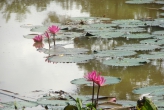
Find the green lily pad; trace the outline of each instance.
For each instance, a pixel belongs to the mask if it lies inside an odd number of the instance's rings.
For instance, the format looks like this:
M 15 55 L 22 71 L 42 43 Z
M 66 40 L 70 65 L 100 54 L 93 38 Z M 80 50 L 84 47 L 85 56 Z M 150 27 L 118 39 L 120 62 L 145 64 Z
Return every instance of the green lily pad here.
M 121 32 L 117 32 L 109 31 L 111 32 L 107 31 L 105 32 L 90 32 L 90 34 L 94 35 L 90 37 L 94 37 L 105 38 L 116 38 L 121 37 L 125 34 Z
M 40 27 L 40 25 L 27 24 L 24 24 L 19 27 L 25 28 L 29 28 Z
M 152 52 L 149 54 L 140 54 L 139 57 L 149 59 L 164 59 L 164 52 L 162 51 L 160 52 Z
M 124 100 L 117 100 L 116 103 L 119 104 L 120 104 L 124 107 L 132 107 L 136 106 L 136 101 Z
M 125 35 L 125 37 L 130 38 L 138 39 L 139 38 L 152 38 L 153 36 L 153 35 L 146 33 L 142 33 L 144 34 L 131 34 Z
M 127 24 L 122 24 L 118 25 L 119 27 L 124 28 L 137 28 L 138 26 L 137 25 Z
M 47 31 L 49 26 L 38 26 L 40 27 L 35 27 L 30 30 L 30 31 L 35 32 L 43 32 Z
M 134 89 L 132 92 L 135 94 L 149 94 L 153 92 L 164 88 L 164 85 L 161 85 L 157 86 L 150 86 L 139 88 Z
M 124 19 L 120 20 L 113 20 L 112 23 L 119 24 L 138 24 L 142 22 L 141 20 L 131 19 Z
M 155 1 L 153 0 L 128 0 L 130 1 L 126 1 L 125 3 L 130 4 L 146 4 L 153 3 Z
M 1 104 L 5 107 L 1 110 L 14 110 L 15 108 L 15 104 L 17 108 L 18 109 L 22 109 L 23 107 L 27 108 L 25 107 L 34 107 L 38 106 L 38 104 L 34 102 L 22 101 L 14 101 L 12 102 L 8 102 Z M 1 109 L 1 108 L 0 107 L 0 109 Z
M 152 38 L 159 39 L 164 39 L 164 36 L 160 35 L 156 35 Z
M 23 37 L 28 39 L 32 39 L 36 36 L 40 34 L 27 34 L 29 35 L 24 35 Z
M 164 35 L 164 31 L 155 31 L 151 34 L 156 35 Z
M 99 21 L 106 20 L 110 20 L 110 18 L 98 17 L 71 17 L 70 19 L 74 21 L 85 21 L 94 20 L 92 21 L 101 20 Z
M 124 58 L 120 59 L 112 59 L 103 61 L 103 64 L 113 66 L 138 66 L 146 64 L 150 62 L 149 60 L 140 58 Z
M 81 85 L 92 86 L 92 81 L 87 81 L 86 78 L 78 78 L 80 79 L 75 79 L 71 81 L 71 83 L 77 85 Z M 113 77 L 108 76 L 104 76 L 104 77 L 106 80 L 107 81 L 103 84 L 106 85 L 116 84 L 119 83 L 121 80 L 121 78 Z
M 134 55 L 137 53 L 133 51 L 116 50 L 107 50 L 105 51 L 96 51 L 99 53 L 94 54 L 94 56 L 99 57 L 120 57 L 127 56 Z
M 106 28 L 117 27 L 119 25 L 115 23 L 104 24 L 106 23 L 101 23 L 99 24 L 90 24 L 89 26 L 92 28 Z
M 86 53 L 90 50 L 83 48 L 65 48 L 60 46 L 58 47 L 53 48 L 49 49 L 42 48 L 37 50 L 40 52 L 44 52 L 45 54 L 58 55 L 70 55 L 79 54 Z
M 131 32 L 145 32 L 147 30 L 144 28 L 136 27 L 138 28 L 124 28 L 113 30 L 117 32 L 122 32 L 126 33 Z
M 164 16 L 164 13 L 160 13 L 160 16 Z
M 164 43 L 164 39 L 149 39 L 145 40 L 141 40 L 140 43 L 145 44 L 160 45 L 163 45 Z
M 115 29 L 115 28 L 110 27 L 108 28 L 88 28 L 83 31 L 85 31 L 89 33 L 93 33 L 91 34 L 97 33 L 106 32 L 106 33 Z
M 154 96 L 159 96 L 157 97 L 162 96 L 164 95 L 164 94 L 163 90 L 164 92 L 164 88 L 162 88 L 157 90 L 156 90 L 150 93 L 149 95 Z
M 85 63 L 92 59 L 94 59 L 94 56 L 92 55 L 65 55 L 63 56 L 51 56 L 46 59 L 50 62 L 61 63 Z
M 160 49 L 160 46 L 156 45 L 140 44 L 127 44 L 114 48 L 117 50 L 129 50 L 138 51 L 151 50 Z
M 60 32 L 56 34 L 55 38 L 58 39 L 72 38 L 83 36 L 83 33 L 75 32 Z
M 154 1 L 154 3 L 159 4 L 164 4 L 164 1 L 160 0 L 162 1 Z
M 143 21 L 146 27 L 147 26 L 159 26 L 161 23 L 158 21 Z

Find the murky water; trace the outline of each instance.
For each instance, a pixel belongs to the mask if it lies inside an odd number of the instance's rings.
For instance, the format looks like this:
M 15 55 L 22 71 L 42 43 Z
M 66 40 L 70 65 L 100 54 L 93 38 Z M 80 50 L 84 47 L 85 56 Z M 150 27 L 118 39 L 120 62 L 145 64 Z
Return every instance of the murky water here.
M 23 36 L 31 33 L 29 28 L 21 28 L 20 26 L 24 24 L 42 25 L 43 24 L 53 22 L 63 22 L 65 17 L 80 17 L 84 16 L 87 17 L 91 16 L 96 17 L 106 16 L 112 19 L 136 19 L 148 17 L 157 18 L 162 17 L 159 15 L 162 11 L 157 9 L 162 7 L 162 5 L 153 4 L 145 5 L 131 5 L 125 4 L 125 0 L 65 0 L 9 0 L 1 0 L 0 3 L 0 51 L 0 89 L 3 89 L 22 94 L 25 94 L 31 91 L 38 90 L 63 90 L 67 92 L 73 92 L 81 94 L 91 94 L 91 88 L 82 86 L 76 86 L 71 84 L 70 81 L 76 78 L 81 78 L 86 73 L 93 70 L 96 70 L 102 73 L 102 75 L 106 75 L 118 77 L 122 78 L 122 81 L 118 84 L 102 87 L 99 94 L 110 96 L 115 96 L 119 99 L 137 100 L 138 96 L 133 94 L 132 91 L 134 88 L 147 86 L 150 85 L 160 85 L 164 84 L 164 68 L 163 61 L 153 61 L 149 64 L 143 66 L 131 67 L 118 67 L 106 66 L 97 60 L 93 60 L 85 64 L 78 64 L 72 63 L 66 64 L 60 63 L 54 64 L 45 62 L 46 55 L 42 53 L 39 53 L 33 45 L 34 44 L 33 40 L 24 38 Z M 77 39 L 73 41 L 75 44 L 70 46 L 74 47 L 84 47 L 93 50 L 103 50 L 112 48 L 123 44 L 128 43 L 139 42 L 136 40 L 128 40 L 120 38 L 116 39 L 111 39 L 107 40 L 99 39 Z M 57 43 L 68 42 L 73 42 L 71 41 L 57 41 Z

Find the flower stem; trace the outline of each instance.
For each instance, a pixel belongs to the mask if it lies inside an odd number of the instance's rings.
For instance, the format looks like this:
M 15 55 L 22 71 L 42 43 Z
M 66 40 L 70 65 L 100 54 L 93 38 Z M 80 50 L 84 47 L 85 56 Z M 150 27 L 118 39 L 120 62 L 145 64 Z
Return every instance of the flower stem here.
M 97 97 L 96 108 L 98 105 L 98 100 L 99 96 L 100 86 L 98 86 Z
M 94 94 L 94 82 L 93 80 L 93 84 L 92 93 L 92 104 L 93 106 Z
M 53 34 L 53 35 L 54 47 L 55 45 L 55 34 Z

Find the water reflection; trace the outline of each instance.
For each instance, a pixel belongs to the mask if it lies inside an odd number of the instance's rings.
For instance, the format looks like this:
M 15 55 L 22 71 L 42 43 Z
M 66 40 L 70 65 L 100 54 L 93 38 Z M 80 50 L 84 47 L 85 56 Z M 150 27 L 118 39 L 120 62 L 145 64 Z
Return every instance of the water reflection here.
M 24 42 L 17 46 L 18 51 L 23 51 L 21 55 L 27 54 L 24 59 L 16 53 L 12 52 L 17 56 L 13 61 L 12 56 L 6 58 L 7 54 L 1 54 L 1 56 L 5 56 L 6 59 L 12 58 L 11 62 L 13 63 L 9 64 L 4 62 L 3 66 L 5 69 L 1 72 L 1 76 L 5 78 L 6 73 L 11 73 L 5 65 L 11 66 L 14 71 L 15 69 L 11 64 L 21 62 L 26 66 L 25 71 L 29 68 L 31 68 L 27 70 L 35 70 L 26 72 L 19 70 L 18 72 L 20 76 L 21 82 L 24 79 L 32 79 L 34 84 L 36 79 L 41 74 L 42 78 L 41 82 L 47 82 L 41 85 L 50 88 L 55 85 L 56 89 L 61 88 L 59 89 L 67 88 L 71 89 L 72 85 L 66 85 L 74 78 L 83 77 L 83 74 L 89 71 L 95 70 L 100 72 L 104 75 L 108 75 L 118 77 L 122 79 L 121 83 L 104 87 L 100 91 L 100 95 L 106 95 L 115 96 L 119 99 L 125 99 L 136 100 L 138 97 L 132 93 L 132 90 L 137 87 L 141 87 L 155 84 L 159 85 L 164 83 L 163 76 L 164 78 L 164 67 L 163 61 L 154 61 L 151 63 L 143 66 L 133 67 L 117 67 L 107 66 L 102 64 L 101 60 L 92 60 L 85 64 L 69 64 L 74 67 L 71 71 L 69 66 L 65 64 L 48 65 L 42 62 L 44 55 L 36 54 L 32 48 L 28 48 L 32 45 L 37 48 L 40 48 L 46 45 L 42 43 L 35 43 L 22 39 L 21 40 L 22 32 L 19 36 L 18 40 L 13 39 L 12 43 L 18 45 L 19 41 Z M 103 16 L 108 17 L 112 19 L 136 19 L 150 17 L 155 18 L 159 17 L 160 10 L 152 10 L 146 7 L 161 8 L 161 5 L 154 4 L 140 5 L 132 5 L 124 4 L 125 0 L 65 0 L 36 0 L 9 0 L 11 1 L 4 0 L 0 0 L 0 6 L 1 14 L 7 25 L 11 27 L 16 25 L 18 29 L 18 24 L 27 23 L 30 21 L 33 23 L 48 24 L 48 23 L 57 22 L 63 21 L 70 16 Z M 85 48 L 89 49 L 91 53 L 95 50 L 104 50 L 113 48 L 124 44 L 139 43 L 140 39 L 130 39 L 128 40 L 125 38 L 105 39 L 97 38 L 92 39 L 88 38 L 76 38 L 73 42 L 75 48 Z M 91 88 L 83 86 L 78 86 L 79 94 L 90 94 Z M 69 80 L 65 83 L 59 86 L 58 82 L 59 83 L 63 77 L 69 77 Z M 50 76 L 45 76 L 51 79 L 52 83 L 50 84 L 47 80 L 45 81 L 44 74 L 48 75 Z M 36 70 L 36 65 L 43 68 L 43 70 Z M 13 38 L 13 34 L 9 35 L 4 35 L 9 37 L 4 39 Z M 18 81 L 15 85 L 19 85 L 20 82 L 15 78 L 11 81 Z M 149 27 L 147 32 L 151 33 L 153 29 Z M 20 49 L 21 45 L 25 45 L 28 47 L 25 47 Z M 32 74 L 33 78 L 29 77 L 29 73 L 34 73 Z M 40 82 L 37 82 L 36 86 L 41 86 Z M 7 33 L 9 29 L 4 26 Z M 71 74 L 71 76 L 64 76 L 67 74 Z M 11 87 L 9 83 L 5 84 L 10 87 Z M 11 20 L 12 22 L 11 24 L 7 23 Z M 55 75 L 53 78 L 49 75 Z M 0 29 L 4 29 L 2 25 Z M 76 74 L 80 71 L 80 75 Z M 31 61 L 32 58 L 36 61 Z M 26 80 L 26 83 L 29 83 L 29 81 Z M 20 67 L 21 63 L 17 65 Z M 14 73 L 11 77 L 15 76 Z M 55 72 L 59 70 L 61 72 Z M 70 73 L 64 73 L 68 71 Z M 24 78 L 24 75 L 26 76 L 28 77 Z M 56 83 L 56 79 L 59 81 Z M 33 86 L 32 89 L 36 89 Z M 21 60 L 17 57 L 22 58 Z M 8 50 L 7 48 L 3 50 Z M 72 70 L 75 68 L 77 70 Z M 50 69 L 52 71 L 49 73 Z M 14 33 L 20 33 L 19 32 Z M 13 48 L 10 49 L 13 50 Z

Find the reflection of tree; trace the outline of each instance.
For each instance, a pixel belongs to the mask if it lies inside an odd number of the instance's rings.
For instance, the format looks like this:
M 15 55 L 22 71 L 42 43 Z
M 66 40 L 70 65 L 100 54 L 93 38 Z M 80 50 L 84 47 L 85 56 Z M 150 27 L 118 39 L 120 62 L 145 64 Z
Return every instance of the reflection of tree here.
M 80 6 L 81 8 L 81 12 L 89 12 L 90 14 L 90 16 L 94 16 L 101 17 L 105 15 L 107 17 L 115 19 L 127 19 L 132 18 L 130 19 L 136 18 L 153 17 L 153 18 L 157 17 L 156 10 L 152 10 L 155 12 L 151 13 L 153 12 L 148 10 L 150 9 L 146 8 L 147 7 L 160 8 L 162 8 L 157 4 L 147 4 L 146 7 L 145 6 L 146 5 L 135 5 L 125 4 L 125 1 L 127 0 L 100 0 L 102 1 L 96 0 L 68 0 L 66 1 L 62 0 L 58 0 L 57 3 L 61 5 L 62 8 L 67 10 L 73 8 L 75 5 L 78 10 Z
M 56 23 L 59 22 L 59 18 L 57 14 L 55 13 L 57 12 L 49 12 L 47 17 L 43 22 L 43 24 L 48 24 L 54 22 Z
M 47 5 L 47 4 L 49 0 L 41 0 L 37 1 L 31 0 L 15 0 L 8 2 L 6 1 L 8 0 L 1 0 L 0 5 L 0 10 L 3 10 L 3 16 L 6 20 L 7 22 L 10 19 L 11 15 L 11 13 L 15 13 L 16 15 L 16 20 L 19 20 L 20 21 L 26 18 L 26 14 L 31 12 L 29 10 L 30 7 L 27 6 L 33 6 L 33 5 L 35 6 L 37 11 L 42 11 L 46 9 Z
M 7 21 L 10 19 L 11 15 L 11 13 L 16 13 L 16 19 L 21 21 L 21 20 L 26 18 L 26 15 L 24 14 L 29 13 L 29 11 L 26 6 L 25 6 L 21 4 L 25 4 L 23 3 L 18 0 L 14 0 L 14 1 L 10 3 L 6 2 L 4 3 L 6 4 L 2 4 L 7 6 L 4 6 L 3 15 L 3 16 L 6 20 Z

